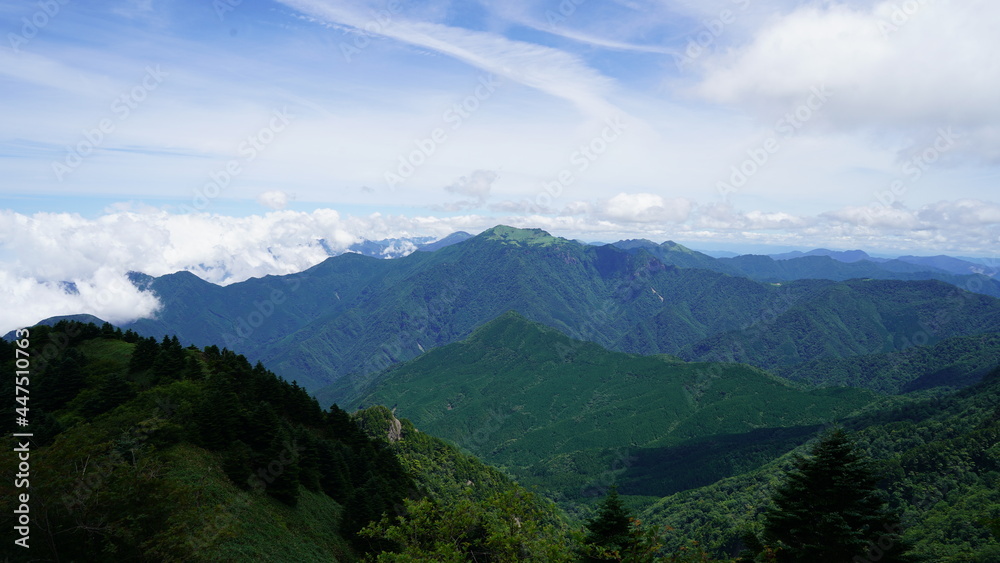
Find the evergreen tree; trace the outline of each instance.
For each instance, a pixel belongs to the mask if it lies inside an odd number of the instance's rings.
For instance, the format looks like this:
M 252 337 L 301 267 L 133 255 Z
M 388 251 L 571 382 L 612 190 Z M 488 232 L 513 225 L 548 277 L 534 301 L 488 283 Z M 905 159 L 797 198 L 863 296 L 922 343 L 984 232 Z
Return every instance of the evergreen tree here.
M 778 561 L 820 563 L 841 563 L 878 560 L 882 562 L 905 561 L 900 555 L 906 549 L 900 542 L 901 527 L 897 519 L 889 512 L 877 486 L 878 480 L 869 460 L 859 453 L 845 432 L 837 428 L 824 436 L 807 457 L 800 458 L 786 477 L 785 483 L 775 491 L 772 498 L 775 506 L 765 514 L 763 544 L 777 549 Z
M 143 338 L 139 337 L 129 363 L 128 372 L 132 374 L 151 368 L 160 350 L 160 346 L 154 338 Z
M 176 336 L 169 338 L 165 336 L 160 346 L 160 350 L 154 359 L 151 366 L 152 370 L 154 383 L 163 383 L 181 378 L 185 369 L 187 357 Z
M 632 519 L 625 508 L 617 491 L 617 487 L 611 487 L 596 516 L 586 525 L 587 531 L 584 542 L 588 549 L 588 555 L 584 557 L 586 561 L 614 561 L 590 554 L 600 551 L 624 553 L 632 543 Z
M 50 364 L 41 379 L 42 383 L 38 401 L 38 406 L 51 412 L 62 408 L 70 401 L 75 398 L 85 384 L 85 378 L 80 364 L 84 359 L 80 353 L 71 348 L 67 350 L 61 359 Z
M 96 388 L 96 393 L 89 395 L 80 409 L 81 413 L 91 418 L 108 411 L 132 399 L 135 393 L 124 378 L 113 372 L 105 378 Z
M 226 450 L 223 457 L 222 468 L 233 483 L 242 488 L 249 488 L 254 478 L 253 471 L 254 453 L 250 447 L 242 440 L 236 439 Z

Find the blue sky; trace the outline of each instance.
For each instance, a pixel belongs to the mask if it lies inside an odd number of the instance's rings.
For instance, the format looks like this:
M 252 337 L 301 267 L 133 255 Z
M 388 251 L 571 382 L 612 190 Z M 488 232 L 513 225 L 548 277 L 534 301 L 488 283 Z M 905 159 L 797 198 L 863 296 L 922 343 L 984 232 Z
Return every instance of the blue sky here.
M 678 240 L 696 248 L 861 248 L 877 253 L 952 254 L 993 257 L 1000 242 L 1000 202 L 996 195 L 1000 157 L 1000 70 L 996 3 L 937 1 L 571 0 L 489 2 L 325 0 L 99 1 L 0 2 L 0 179 L 1 275 L 24 286 L 18 300 L 61 278 L 93 283 L 101 267 L 113 272 L 140 269 L 156 274 L 213 263 L 244 276 L 293 271 L 318 259 L 317 238 L 346 246 L 356 239 L 476 232 L 499 223 L 543 228 L 568 238 Z

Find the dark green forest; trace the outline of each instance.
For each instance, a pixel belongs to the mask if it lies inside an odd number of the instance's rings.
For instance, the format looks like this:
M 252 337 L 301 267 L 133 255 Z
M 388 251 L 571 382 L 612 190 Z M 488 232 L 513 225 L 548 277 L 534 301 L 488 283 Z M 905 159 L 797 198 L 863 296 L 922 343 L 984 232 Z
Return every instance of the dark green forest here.
M 995 369 L 967 388 L 882 397 L 865 390 L 803 389 L 761 371 L 734 364 L 687 364 L 676 358 L 629 356 L 577 341 L 513 315 L 506 315 L 461 342 L 394 369 L 392 404 L 375 405 L 350 413 L 334 405 L 324 408 L 299 386 L 225 348 L 183 346 L 176 337 L 149 338 L 111 326 L 65 322 L 31 329 L 31 552 L 4 546 L 11 560 L 56 561 L 716 561 L 834 561 L 858 550 L 856 561 L 996 561 L 1000 553 L 1000 445 L 1000 372 Z M 488 411 L 452 433 L 438 420 L 491 389 L 467 382 L 465 399 L 443 387 L 449 369 L 485 369 L 491 363 L 497 394 L 511 399 L 511 411 Z M 584 404 L 554 403 L 544 387 L 548 379 L 576 387 Z M 13 526 L 14 468 L 5 463 L 3 519 L 8 530 Z M 643 444 L 633 443 L 642 427 L 669 428 L 678 435 Z M 623 410 L 632 402 L 634 417 L 603 428 L 601 409 Z M 5 449 L 13 450 L 14 405 L 4 406 Z M 763 399 L 782 417 L 768 421 L 747 419 Z M 511 392 L 531 376 L 537 387 L 520 399 Z M 14 345 L 3 340 L 0 352 L 12 371 Z M 523 471 L 539 454 L 550 471 Z M 428 412 L 435 392 L 446 403 L 436 415 Z M 379 381 L 369 381 L 369 397 L 378 397 Z M 421 431 L 440 427 L 449 441 Z M 589 464 L 605 472 L 573 474 Z M 625 449 L 613 449 L 615 434 L 626 440 Z M 527 400 L 549 397 L 544 409 Z M 493 468 L 468 452 L 502 464 Z M 544 435 L 550 438 L 550 452 L 541 452 Z M 678 388 L 658 398 L 649 391 Z M 420 407 L 408 416 L 407 399 Z M 787 529 L 814 530 L 789 536 Z

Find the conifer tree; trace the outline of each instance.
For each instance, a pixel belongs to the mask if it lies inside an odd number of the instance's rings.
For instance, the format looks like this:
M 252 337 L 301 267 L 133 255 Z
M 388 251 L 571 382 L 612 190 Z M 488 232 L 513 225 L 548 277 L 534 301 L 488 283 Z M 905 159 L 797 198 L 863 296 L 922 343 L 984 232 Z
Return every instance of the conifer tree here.
M 800 458 L 786 477 L 786 482 L 773 493 L 774 507 L 766 513 L 762 543 L 777 550 L 779 562 L 841 563 L 878 560 L 883 563 L 905 560 L 901 555 L 905 548 L 899 539 L 902 529 L 897 519 L 889 512 L 877 486 L 878 480 L 870 461 L 859 452 L 844 431 L 835 429 L 824 436 L 807 457 Z
M 151 368 L 160 350 L 160 346 L 154 338 L 143 338 L 139 337 L 129 362 L 128 373 L 133 374 Z
M 61 359 L 49 365 L 43 376 L 41 388 L 42 392 L 38 401 L 39 406 L 51 412 L 62 408 L 78 394 L 85 384 L 84 376 L 80 363 L 83 359 L 81 354 L 74 349 L 68 349 Z
M 111 373 L 97 387 L 97 392 L 89 396 L 80 409 L 83 414 L 89 417 L 94 417 L 110 410 L 132 399 L 136 395 L 125 379 L 116 373 Z
M 609 491 L 596 516 L 586 525 L 587 534 L 584 540 L 585 545 L 622 553 L 632 544 L 632 520 L 624 506 L 617 492 L 617 487 L 613 486 Z M 588 555 L 584 559 L 591 562 L 610 560 Z

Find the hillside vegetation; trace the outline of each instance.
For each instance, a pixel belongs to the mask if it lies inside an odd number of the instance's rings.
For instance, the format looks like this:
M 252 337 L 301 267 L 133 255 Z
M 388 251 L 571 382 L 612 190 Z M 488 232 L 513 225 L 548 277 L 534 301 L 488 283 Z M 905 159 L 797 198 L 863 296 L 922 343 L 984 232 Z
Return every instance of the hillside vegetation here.
M 227 350 L 182 348 L 175 338 L 147 339 L 112 327 L 63 322 L 53 328 L 38 326 L 29 330 L 35 362 L 31 379 L 30 426 L 16 431 L 31 431 L 31 561 L 229 561 L 244 560 L 349 561 L 396 546 L 391 541 L 357 535 L 364 526 L 403 509 L 404 501 L 430 499 L 436 502 L 481 501 L 496 495 L 525 495 L 504 475 L 379 408 L 350 415 L 334 406 L 324 411 L 303 389 Z M 14 469 L 5 463 L 0 519 L 7 530 L 13 527 Z M 1 415 L 5 425 L 4 449 L 12 451 L 13 406 L 5 404 Z M 2 365 L 13 368 L 13 345 L 0 340 Z M 552 512 L 544 501 L 527 499 L 523 509 Z M 4 552 L 25 561 L 26 552 L 5 541 Z M 2 385 L 13 396 L 12 378 Z M 397 427 L 401 430 L 391 436 L 384 430 Z
M 359 389 L 347 384 L 338 397 L 351 408 L 377 404 L 393 405 L 398 412 L 426 431 L 456 443 L 489 462 L 504 467 L 524 483 L 550 492 L 570 506 L 596 494 L 623 472 L 622 492 L 655 498 L 695 484 L 706 484 L 769 460 L 768 455 L 778 455 L 774 444 L 795 445 L 809 436 L 800 427 L 814 429 L 874 402 L 875 395 L 863 390 L 842 388 L 805 391 L 752 367 L 735 364 L 686 363 L 666 356 L 639 356 L 607 351 L 592 343 L 576 341 L 510 311 L 480 328 L 464 341 L 438 348 L 388 371 Z M 670 463 L 659 463 L 665 452 L 677 453 L 698 443 L 724 441 L 726 436 L 756 431 L 761 437 L 752 450 L 711 450 L 697 476 Z

